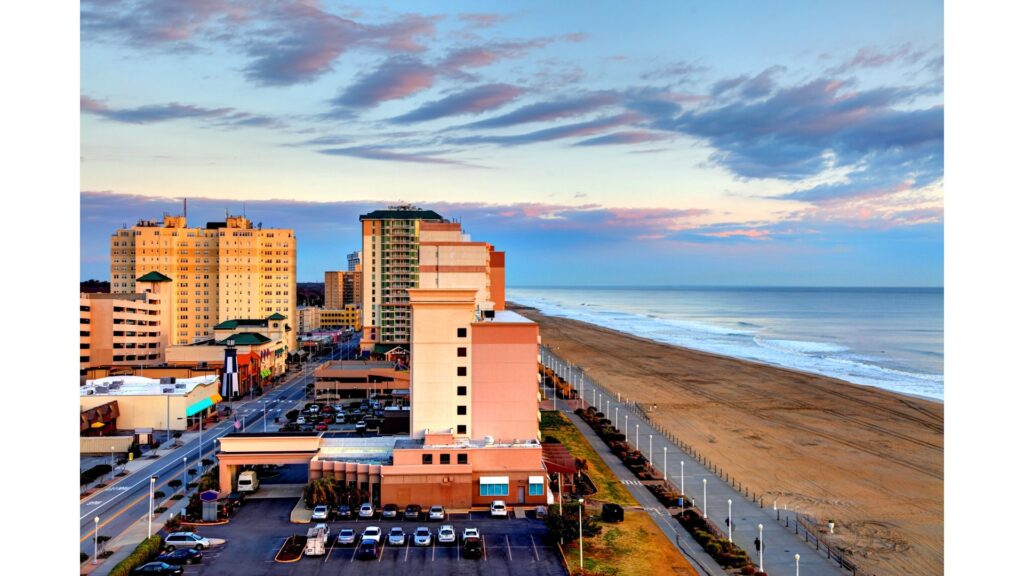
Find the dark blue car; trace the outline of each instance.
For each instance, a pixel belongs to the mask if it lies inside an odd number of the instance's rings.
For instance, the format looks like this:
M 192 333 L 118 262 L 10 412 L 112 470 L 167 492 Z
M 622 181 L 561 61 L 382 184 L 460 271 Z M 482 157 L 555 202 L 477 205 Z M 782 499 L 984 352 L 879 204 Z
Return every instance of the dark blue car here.
M 200 563 L 202 560 L 202 553 L 195 549 L 178 549 L 159 556 L 155 560 L 176 566 Z

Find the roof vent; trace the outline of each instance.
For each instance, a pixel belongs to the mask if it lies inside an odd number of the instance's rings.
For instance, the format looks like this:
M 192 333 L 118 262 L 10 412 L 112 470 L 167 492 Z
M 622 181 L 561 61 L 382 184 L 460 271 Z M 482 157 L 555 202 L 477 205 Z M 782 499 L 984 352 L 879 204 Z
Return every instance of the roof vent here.
M 494 444 L 494 440 L 493 436 L 485 436 L 484 439 L 484 444 L 488 446 L 492 445 Z
M 175 392 L 174 388 L 163 388 L 162 391 L 162 393 L 167 394 L 171 394 Z
M 108 393 L 109 389 L 107 386 L 105 386 L 97 385 L 96 387 L 95 385 L 95 390 L 96 394 L 104 394 Z
M 185 389 L 186 387 L 187 386 L 183 383 L 175 383 L 175 389 Z

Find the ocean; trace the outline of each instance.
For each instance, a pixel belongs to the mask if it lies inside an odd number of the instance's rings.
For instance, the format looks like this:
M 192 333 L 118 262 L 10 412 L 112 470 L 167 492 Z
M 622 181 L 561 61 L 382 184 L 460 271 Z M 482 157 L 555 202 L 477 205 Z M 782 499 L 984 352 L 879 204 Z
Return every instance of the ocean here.
M 943 288 L 794 288 L 756 287 L 746 288 L 668 287 L 593 288 L 511 287 L 507 289 L 507 300 L 539 309 L 543 314 L 575 319 L 669 344 L 828 376 L 854 383 L 943 401 L 944 395 Z

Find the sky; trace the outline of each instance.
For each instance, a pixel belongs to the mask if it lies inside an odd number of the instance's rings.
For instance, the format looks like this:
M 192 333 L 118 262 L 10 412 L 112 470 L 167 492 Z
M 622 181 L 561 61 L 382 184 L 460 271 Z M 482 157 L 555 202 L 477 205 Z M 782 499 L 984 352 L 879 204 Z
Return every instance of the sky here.
M 943 286 L 944 66 L 942 3 L 933 2 L 632 2 L 564 2 L 358 3 L 206 0 L 152 1 L 84 0 L 81 4 L 81 278 L 109 278 L 109 234 L 122 225 L 180 211 L 182 198 L 189 198 L 189 222 L 196 226 L 241 211 L 265 226 L 296 229 L 299 281 L 322 281 L 324 270 L 345 269 L 345 254 L 359 248 L 358 214 L 406 201 L 461 221 L 468 233 L 507 252 L 509 285 L 710 285 Z

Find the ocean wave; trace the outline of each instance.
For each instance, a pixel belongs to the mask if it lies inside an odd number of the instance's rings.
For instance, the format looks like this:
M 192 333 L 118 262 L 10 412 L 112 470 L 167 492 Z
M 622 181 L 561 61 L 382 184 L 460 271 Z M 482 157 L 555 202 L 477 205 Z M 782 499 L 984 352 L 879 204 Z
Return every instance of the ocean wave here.
M 544 298 L 516 294 L 512 299 L 518 303 L 536 308 L 547 315 L 582 321 L 664 343 L 721 355 L 759 362 L 840 379 L 856 384 L 872 386 L 897 392 L 942 400 L 944 396 L 944 376 L 899 369 L 880 365 L 885 359 L 852 352 L 849 348 L 835 343 L 760 337 L 757 325 L 744 322 L 735 322 L 746 330 L 740 330 L 700 322 L 656 317 L 648 313 L 636 313 L 605 308 L 601 312 L 589 307 L 566 305 Z

